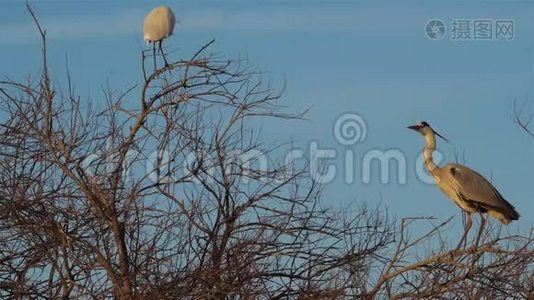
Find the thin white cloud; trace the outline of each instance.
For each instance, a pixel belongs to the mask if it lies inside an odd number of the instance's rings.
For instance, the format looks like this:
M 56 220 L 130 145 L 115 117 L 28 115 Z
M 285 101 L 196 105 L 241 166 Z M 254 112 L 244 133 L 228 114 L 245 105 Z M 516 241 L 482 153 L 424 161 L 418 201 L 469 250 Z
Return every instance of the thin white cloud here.
M 142 20 L 144 12 L 140 11 L 131 11 L 113 16 L 108 15 L 94 17 L 84 16 L 59 16 L 55 18 L 48 18 L 44 17 L 40 19 L 41 26 L 46 30 L 48 39 L 77 39 L 104 36 L 111 36 L 126 35 L 140 33 L 142 27 L 138 20 Z M 0 24 L 0 35 L 4 38 L 0 39 L 0 44 L 19 44 L 39 42 L 38 31 L 29 17 L 24 23 Z
M 290 10 L 257 10 L 235 11 L 221 10 L 223 11 L 194 11 L 184 15 L 182 19 L 182 25 L 184 29 L 201 30 L 291 30 L 313 31 L 324 29 L 341 28 L 345 28 L 354 22 L 354 16 L 337 12 L 322 12 L 315 10 L 302 11 Z
M 372 33 L 376 35 L 404 32 L 408 35 L 415 34 L 422 34 L 427 20 L 438 17 L 447 20 L 458 15 L 455 9 L 443 10 L 408 7 L 362 7 L 347 9 L 340 7 L 320 7 L 306 8 L 302 6 L 283 8 L 277 8 L 231 9 L 227 8 L 216 9 L 196 9 L 182 10 L 174 9 L 179 23 L 179 30 L 196 31 L 288 31 L 292 30 L 306 32 L 341 30 L 345 29 L 364 34 Z M 51 17 L 42 16 L 41 22 L 49 34 L 50 39 L 78 39 L 109 36 L 122 36 L 131 35 L 141 37 L 142 23 L 147 11 L 138 9 L 123 11 L 116 15 L 62 15 Z M 0 19 L 0 44 L 15 44 L 39 42 L 38 36 L 34 25 L 29 17 L 23 21 L 4 25 Z M 491 10 L 486 13 L 477 14 L 492 16 Z M 398 30 L 401 26 L 405 31 Z
M 365 25 L 362 20 L 374 21 L 363 13 L 354 14 L 341 11 L 327 11 L 294 9 L 290 10 L 261 10 L 193 10 L 177 12 L 177 18 L 180 22 L 179 26 L 183 30 L 204 30 L 208 31 L 223 30 L 249 31 L 254 30 L 280 30 L 317 31 L 333 29 L 354 28 L 358 25 Z M 105 36 L 141 35 L 142 21 L 147 12 L 139 10 L 130 10 L 117 15 L 89 16 L 85 15 L 79 16 L 57 16 L 53 18 L 41 17 L 41 24 L 47 30 L 49 39 L 78 39 Z M 24 22 L 5 24 L 0 24 L 0 44 L 17 44 L 38 42 L 39 40 L 36 28 L 28 17 Z

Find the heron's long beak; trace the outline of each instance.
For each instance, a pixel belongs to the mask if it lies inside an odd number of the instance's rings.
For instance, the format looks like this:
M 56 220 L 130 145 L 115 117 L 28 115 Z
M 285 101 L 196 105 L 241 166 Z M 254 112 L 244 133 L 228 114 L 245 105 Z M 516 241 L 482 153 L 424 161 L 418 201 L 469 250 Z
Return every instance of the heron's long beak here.
M 420 125 L 411 125 L 413 126 L 409 126 L 406 128 L 411 129 L 415 131 L 419 131 L 420 130 L 422 126 Z

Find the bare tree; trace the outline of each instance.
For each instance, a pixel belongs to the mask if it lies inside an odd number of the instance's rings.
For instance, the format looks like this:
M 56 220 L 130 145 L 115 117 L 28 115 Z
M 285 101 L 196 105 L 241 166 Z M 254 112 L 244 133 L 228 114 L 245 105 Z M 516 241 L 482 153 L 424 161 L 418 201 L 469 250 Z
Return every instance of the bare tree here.
M 532 128 L 531 121 L 533 116 L 532 109 L 532 103 L 528 101 L 526 96 L 524 100 L 519 106 L 517 102 L 514 98 L 513 110 L 514 120 L 526 133 L 532 137 L 534 137 L 534 133 Z M 530 113 L 524 111 L 530 107 Z
M 450 251 L 450 245 L 457 241 L 448 242 L 444 234 L 451 222 L 451 218 L 439 224 L 434 224 L 433 218 L 410 218 L 402 220 L 395 248 L 382 265 L 379 278 L 367 295 L 373 297 L 378 295 L 390 299 L 502 299 L 506 298 L 525 299 L 533 294 L 532 284 L 534 267 L 533 232 L 526 236 L 515 235 L 503 237 L 499 237 L 501 228 L 489 227 L 481 237 L 483 244 L 478 246 L 473 241 L 471 246 L 464 249 Z M 430 222 L 429 230 L 410 239 L 409 229 L 411 223 Z M 426 248 L 431 250 L 421 251 Z
M 119 94 L 107 85 L 103 90 L 105 106 L 99 107 L 76 96 L 69 74 L 65 89 L 48 75 L 46 33 L 29 7 L 42 38 L 43 64 L 39 82 L 0 81 L 0 108 L 4 117 L 0 127 L 0 296 L 16 299 L 36 298 L 203 299 L 305 299 L 374 298 L 525 297 L 532 292 L 532 235 L 501 237 L 497 231 L 486 230 L 480 246 L 451 252 L 442 236 L 449 222 L 432 225 L 427 233 L 413 240 L 407 232 L 411 222 L 424 220 L 403 220 L 398 231 L 384 209 L 360 206 L 338 211 L 321 201 L 321 188 L 312 179 L 305 164 L 299 167 L 278 160 L 288 145 L 265 145 L 254 126 L 255 119 L 274 118 L 289 121 L 302 118 L 302 113 L 290 114 L 281 104 L 280 95 L 243 61 L 223 59 L 209 52 L 212 40 L 187 59 L 175 60 L 168 66 L 149 73 L 143 68 L 143 83 Z M 151 59 L 143 53 L 142 62 Z

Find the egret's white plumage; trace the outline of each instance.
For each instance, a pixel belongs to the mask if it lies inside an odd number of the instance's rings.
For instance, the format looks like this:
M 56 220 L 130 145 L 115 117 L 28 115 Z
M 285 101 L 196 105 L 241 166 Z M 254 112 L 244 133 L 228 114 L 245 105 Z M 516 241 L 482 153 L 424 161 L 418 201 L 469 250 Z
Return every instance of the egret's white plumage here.
M 423 152 L 424 156 L 424 162 L 426 167 L 435 180 L 439 188 L 456 204 L 467 213 L 467 221 L 464 233 L 459 245 L 465 240 L 472 223 L 471 217 L 471 213 L 479 213 L 481 217 L 481 225 L 477 239 L 477 244 L 485 222 L 483 214 L 487 213 L 505 224 L 509 224 L 513 220 L 517 220 L 520 216 L 512 205 L 507 201 L 504 198 L 490 182 L 477 172 L 465 166 L 453 163 L 440 167 L 433 163 L 432 154 L 436 147 L 436 141 L 435 134 L 444 139 L 444 138 L 431 128 L 427 122 L 407 127 L 422 134 L 426 142 Z
M 149 13 L 145 18 L 143 26 L 144 40 L 148 42 L 157 42 L 169 37 L 171 35 L 172 35 L 175 24 L 175 18 L 174 14 L 170 8 L 166 6 L 158 6 L 149 12 Z
M 154 65 L 155 63 L 155 53 L 156 55 L 155 43 L 159 41 L 159 49 L 163 57 L 166 66 L 168 66 L 165 56 L 162 49 L 162 41 L 172 35 L 174 29 L 175 23 L 175 18 L 174 14 L 170 8 L 166 6 L 158 6 L 149 12 L 144 21 L 143 26 L 144 40 L 148 43 L 153 43 Z

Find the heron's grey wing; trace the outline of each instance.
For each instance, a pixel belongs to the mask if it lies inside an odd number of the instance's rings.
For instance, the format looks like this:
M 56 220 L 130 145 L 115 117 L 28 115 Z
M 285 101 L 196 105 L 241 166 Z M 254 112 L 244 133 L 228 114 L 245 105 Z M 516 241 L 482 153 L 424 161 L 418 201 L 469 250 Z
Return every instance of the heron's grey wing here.
M 446 166 L 446 171 L 450 173 L 450 177 L 458 192 L 458 196 L 484 213 L 489 210 L 494 210 L 502 213 L 513 219 L 517 219 L 519 216 L 512 205 L 507 201 L 503 197 L 494 186 L 479 173 L 469 168 L 459 164 L 450 164 Z

